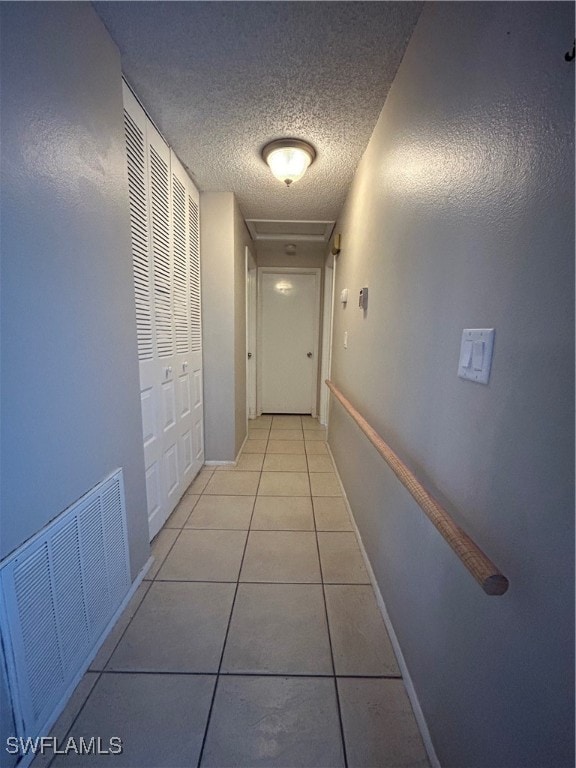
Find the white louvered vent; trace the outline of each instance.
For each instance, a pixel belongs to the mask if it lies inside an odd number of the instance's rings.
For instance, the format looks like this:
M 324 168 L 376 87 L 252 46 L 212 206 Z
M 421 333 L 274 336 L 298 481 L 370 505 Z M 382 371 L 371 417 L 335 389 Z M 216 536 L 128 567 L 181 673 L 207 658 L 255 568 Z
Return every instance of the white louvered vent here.
M 191 305 L 190 312 L 191 334 L 191 348 L 193 352 L 200 351 L 202 346 L 201 329 L 201 295 L 200 272 L 199 224 L 199 211 L 198 206 L 191 196 L 188 196 L 189 212 L 189 243 L 190 265 L 190 299 Z
M 168 169 L 165 162 L 151 145 L 150 153 L 151 201 L 152 225 L 152 241 L 154 272 L 154 297 L 156 336 L 158 353 L 160 357 L 173 355 L 172 315 L 170 242 L 169 183 Z
M 186 231 L 187 227 L 186 204 L 186 190 L 174 173 L 172 177 L 173 227 L 173 275 L 174 321 L 176 352 L 180 354 L 188 354 L 190 347 L 190 339 L 188 317 L 188 275 L 187 242 Z
M 145 165 L 145 145 L 143 133 L 125 110 L 124 118 L 128 171 L 130 221 L 135 290 L 138 348 L 139 360 L 145 360 L 153 358 L 153 349 L 151 315 L 149 260 L 148 261 L 149 237 Z
M 6 560 L 0 571 L 2 598 L 1 638 L 5 649 L 11 690 L 16 707 L 18 736 L 34 736 L 40 734 L 86 662 L 130 588 L 130 573 L 122 472 L 118 470 L 72 506 Z

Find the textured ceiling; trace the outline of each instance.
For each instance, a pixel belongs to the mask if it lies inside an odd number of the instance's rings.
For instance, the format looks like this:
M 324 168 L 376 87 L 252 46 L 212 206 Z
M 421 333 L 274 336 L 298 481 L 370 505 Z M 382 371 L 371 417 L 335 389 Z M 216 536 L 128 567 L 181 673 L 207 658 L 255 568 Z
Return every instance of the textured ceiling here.
M 336 219 L 357 165 L 371 135 L 421 9 L 419 2 L 94 2 L 94 6 L 119 47 L 126 76 L 149 113 L 203 191 L 234 190 L 245 218 L 276 219 Z M 309 140 L 317 149 L 317 158 L 304 178 L 288 190 L 274 179 L 259 155 L 263 144 L 285 135 Z

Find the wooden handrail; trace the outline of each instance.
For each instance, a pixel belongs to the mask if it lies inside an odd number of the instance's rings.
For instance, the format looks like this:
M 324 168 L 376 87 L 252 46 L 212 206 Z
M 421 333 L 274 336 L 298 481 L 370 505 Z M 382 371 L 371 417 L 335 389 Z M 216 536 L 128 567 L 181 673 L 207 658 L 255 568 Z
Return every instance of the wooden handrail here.
M 349 401 L 330 380 L 326 380 L 326 384 L 335 397 L 357 424 L 432 522 L 488 595 L 502 595 L 507 591 L 509 584 L 508 580 L 474 542 L 451 518 L 443 508 L 426 490 L 411 471 L 352 405 Z

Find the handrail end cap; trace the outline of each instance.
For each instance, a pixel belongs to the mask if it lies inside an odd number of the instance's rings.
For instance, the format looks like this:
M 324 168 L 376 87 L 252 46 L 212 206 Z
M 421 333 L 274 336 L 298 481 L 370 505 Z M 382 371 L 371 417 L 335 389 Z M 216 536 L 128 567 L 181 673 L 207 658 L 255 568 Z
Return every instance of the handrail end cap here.
M 509 586 L 509 581 L 503 574 L 493 574 L 485 579 L 482 584 L 483 589 L 488 595 L 499 596 L 505 594 Z

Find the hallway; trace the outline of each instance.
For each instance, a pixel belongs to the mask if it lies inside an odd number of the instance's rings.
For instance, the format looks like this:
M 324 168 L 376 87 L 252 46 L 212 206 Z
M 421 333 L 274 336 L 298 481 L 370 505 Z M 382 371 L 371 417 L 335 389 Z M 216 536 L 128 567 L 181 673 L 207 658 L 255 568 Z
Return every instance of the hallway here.
M 119 766 L 286 765 L 463 768 L 574 768 L 574 244 L 574 3 L 362 2 L 7 2 L 0 4 L 2 402 L 0 417 L 0 768 L 55 768 L 103 762 Z M 281 332 L 271 344 L 264 286 L 270 273 L 278 301 L 298 300 L 289 275 L 317 274 L 313 313 L 275 319 Z M 48 734 L 123 741 L 124 754 L 29 754 Z M 273 175 L 277 143 L 305 151 L 301 171 Z M 283 392 L 303 383 L 310 400 L 266 399 L 267 369 L 276 372 Z M 254 418 L 264 412 L 317 413 L 328 434 L 310 416 Z
M 325 431 L 312 416 L 262 416 L 253 422 L 237 467 L 203 468 L 153 544 L 154 564 L 88 672 L 53 733 L 58 737 L 120 736 L 124 754 L 99 760 L 133 768 L 176 768 L 180 766 L 285 766 L 423 767 L 429 764 L 362 558 L 325 440 Z M 53 760 L 52 767 L 99 761 L 72 756 Z M 75 712 L 89 695 L 76 720 Z

